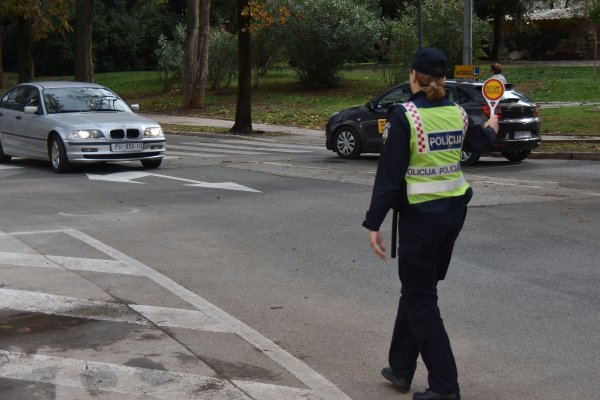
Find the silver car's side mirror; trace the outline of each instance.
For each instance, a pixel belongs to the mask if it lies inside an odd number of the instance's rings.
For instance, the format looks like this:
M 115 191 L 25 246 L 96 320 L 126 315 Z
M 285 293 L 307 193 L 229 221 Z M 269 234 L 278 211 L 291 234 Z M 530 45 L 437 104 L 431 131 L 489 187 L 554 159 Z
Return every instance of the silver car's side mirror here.
M 131 104 L 130 107 L 133 112 L 138 112 L 140 107 L 139 108 L 139 104 Z
M 36 106 L 25 106 L 24 108 L 24 112 L 27 114 L 36 114 L 38 111 L 38 107 Z

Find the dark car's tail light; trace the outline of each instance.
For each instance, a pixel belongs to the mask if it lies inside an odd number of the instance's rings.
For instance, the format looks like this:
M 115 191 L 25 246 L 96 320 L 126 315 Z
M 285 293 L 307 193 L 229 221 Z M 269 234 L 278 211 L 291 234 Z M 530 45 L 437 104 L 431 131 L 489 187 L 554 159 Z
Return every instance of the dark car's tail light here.
M 490 108 L 488 104 L 484 104 L 483 106 L 482 104 L 482 110 L 483 114 L 489 118 L 490 116 Z M 495 111 L 495 113 L 498 117 L 498 119 L 502 119 L 503 118 L 502 111 L 500 106 L 496 106 Z

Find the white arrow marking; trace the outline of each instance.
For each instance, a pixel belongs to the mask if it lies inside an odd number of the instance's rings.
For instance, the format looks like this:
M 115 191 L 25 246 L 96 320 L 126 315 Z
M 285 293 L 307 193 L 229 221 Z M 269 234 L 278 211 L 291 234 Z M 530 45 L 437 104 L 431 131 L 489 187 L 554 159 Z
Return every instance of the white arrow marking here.
M 88 178 L 91 180 L 110 181 L 126 183 L 130 183 L 143 184 L 142 182 L 136 182 L 132 180 L 140 178 L 147 176 L 152 174 L 144 172 L 138 172 L 132 171 L 134 172 L 122 172 L 105 175 L 91 174 L 87 174 Z
M 107 175 L 87 174 L 88 178 L 91 180 L 112 181 L 124 183 L 131 183 L 142 184 L 144 183 L 133 181 L 142 177 L 152 176 L 175 180 L 186 182 L 190 182 L 186 186 L 210 188 L 229 190 L 234 190 L 252 192 L 261 193 L 261 191 L 231 182 L 211 183 L 165 175 L 143 172 L 134 171 L 130 172 L 120 172 Z

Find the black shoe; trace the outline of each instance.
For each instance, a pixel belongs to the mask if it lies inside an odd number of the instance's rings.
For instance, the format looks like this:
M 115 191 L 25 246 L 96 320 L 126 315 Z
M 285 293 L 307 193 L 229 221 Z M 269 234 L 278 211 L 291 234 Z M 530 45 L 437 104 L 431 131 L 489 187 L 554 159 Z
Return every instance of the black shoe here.
M 394 385 L 399 391 L 403 393 L 407 393 L 410 389 L 411 381 L 403 378 L 397 377 L 394 373 L 391 368 L 387 367 L 381 370 L 381 374 L 387 379 L 394 384 Z
M 416 392 L 413 396 L 413 400 L 460 400 L 460 393 L 444 394 L 440 394 L 430 391 L 430 389 L 426 389 L 426 391 L 422 392 Z

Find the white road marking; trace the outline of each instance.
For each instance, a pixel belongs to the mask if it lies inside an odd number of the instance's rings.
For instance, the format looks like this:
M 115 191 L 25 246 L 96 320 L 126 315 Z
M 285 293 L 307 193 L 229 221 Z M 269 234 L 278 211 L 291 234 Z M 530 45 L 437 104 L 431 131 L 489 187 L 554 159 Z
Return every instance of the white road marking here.
M 336 386 L 300 360 L 296 358 L 256 331 L 198 295 L 142 263 L 80 231 L 69 229 L 63 232 L 78 239 L 115 259 L 131 265 L 144 273 L 145 276 L 201 311 L 223 322 L 228 329 L 242 338 L 287 370 L 324 400 L 349 400 L 351 399 Z
M 158 284 L 195 308 L 195 311 L 170 309 L 138 305 L 127 306 L 122 304 L 98 301 L 92 301 L 39 293 L 0 289 L 1 308 L 51 313 L 88 318 L 112 320 L 135 323 L 148 324 L 151 320 L 157 325 L 164 324 L 170 326 L 185 326 L 204 329 L 224 330 L 235 334 L 283 367 L 305 385 L 308 389 L 299 389 L 249 382 L 239 382 L 239 386 L 249 393 L 254 393 L 252 398 L 263 400 L 300 399 L 329 400 L 351 400 L 347 395 L 321 375 L 264 336 L 193 292 L 142 263 L 80 231 L 72 229 L 35 232 L 12 232 L 13 235 L 38 234 L 44 232 L 63 232 L 95 248 L 115 260 L 127 265 L 135 271 Z M 45 377 L 27 378 L 34 371 L 38 369 L 29 364 L 19 366 L 17 361 L 24 356 L 17 353 L 5 355 L 13 357 L 9 363 L 0 361 L 0 377 L 40 381 Z M 75 365 L 92 365 L 83 361 L 71 360 L 62 360 L 56 372 L 61 378 L 55 383 L 68 386 L 68 377 L 76 376 Z M 170 399 L 177 398 L 189 398 L 186 393 L 181 393 L 164 388 L 162 384 L 153 386 L 152 390 L 159 391 Z M 118 387 L 130 393 L 145 393 L 156 396 L 152 391 L 146 392 L 146 388 L 128 383 Z M 215 393 L 215 397 L 207 397 L 202 391 L 200 399 L 237 399 L 223 392 Z M 54 260 L 81 265 L 76 259 L 52 257 Z M 227 381 L 220 381 L 222 387 L 226 387 Z M 189 388 L 192 384 L 186 383 L 182 387 Z M 130 367 L 116 366 L 118 370 Z M 164 372 L 170 376 L 174 376 L 173 372 Z M 99 266 L 94 260 L 90 265 Z M 190 319 L 190 313 L 198 312 Z M 53 362 L 61 359 L 47 359 Z M 107 264 L 111 269 L 115 264 Z M 107 390 L 120 391 L 108 387 Z M 237 385 L 239 381 L 230 381 Z M 16 371 L 10 366 L 15 366 Z
M 8 170 L 9 169 L 19 169 L 23 167 L 15 166 L 0 164 L 0 170 L 4 169 Z
M 53 262 L 48 258 L 44 256 L 35 254 L 28 254 L 9 252 L 0 252 L 0 264 L 19 266 L 38 267 L 42 267 L 61 268 L 61 266 Z
M 292 164 L 273 162 L 255 161 L 253 162 L 257 164 L 268 165 L 279 166 L 283 167 L 307 169 L 320 170 L 326 171 L 330 169 L 328 168 L 323 167 L 305 166 L 296 166 Z
M 157 325 L 163 327 L 182 328 L 215 332 L 230 332 L 230 330 L 220 321 L 201 311 L 170 308 L 142 305 L 132 305 L 130 307 Z
M 261 193 L 260 191 L 232 182 L 211 183 L 165 175 L 145 172 L 119 172 L 105 175 L 91 174 L 86 174 L 90 180 L 106 181 L 126 183 L 133 183 L 144 184 L 133 180 L 150 176 L 186 182 L 190 182 L 190 184 L 186 184 L 186 186 L 229 190 L 243 191 Z
M 554 181 L 531 180 L 508 178 L 504 178 L 480 175 L 475 174 L 471 174 L 467 176 L 467 180 L 473 183 L 478 183 L 494 185 L 520 187 L 525 188 L 542 189 L 549 186 L 555 186 L 559 183 Z
M 310 390 L 260 383 L 234 380 L 230 381 L 217 378 L 184 373 L 120 365 L 101 362 L 80 360 L 0 350 L 0 376 L 10 379 L 39 382 L 62 386 L 101 390 L 125 394 L 141 395 L 164 400 L 183 399 L 212 400 L 249 400 L 253 399 L 270 400 L 322 400 Z
M 226 151 L 221 149 L 237 149 L 234 151 L 240 150 L 244 151 L 248 150 L 267 151 L 271 152 L 294 153 L 306 153 L 310 152 L 306 150 L 281 148 L 276 149 L 272 148 L 261 148 L 259 143 L 252 146 L 234 145 L 216 143 L 200 142 L 202 143 L 195 142 L 197 143 L 189 143 L 188 146 L 173 146 L 176 148 L 180 148 L 184 147 L 188 149 L 193 148 L 200 148 L 205 151 L 211 151 L 211 150 L 206 148 L 207 147 L 211 147 L 218 148 L 220 150 L 212 150 L 222 152 Z
M 230 154 L 251 155 L 264 155 L 269 153 L 254 151 L 248 151 L 241 149 L 240 150 L 216 149 L 201 147 L 197 147 L 200 145 L 194 146 L 189 146 L 169 145 L 169 149 L 173 148 L 179 150 L 192 150 L 195 148 L 202 151 L 207 152 L 226 153 Z
M 276 147 L 297 149 L 316 150 L 325 150 L 324 146 L 308 145 L 282 143 L 272 141 L 256 140 L 255 141 L 249 140 L 221 140 L 220 142 L 224 143 L 241 144 L 255 144 L 259 146 L 268 147 Z M 188 142 L 183 144 L 193 145 L 198 143 L 194 143 Z
M 54 295 L 36 292 L 16 290 L 0 288 L 0 309 L 42 313 L 80 318 L 119 322 L 124 322 L 142 325 L 149 326 L 149 322 L 138 314 L 133 312 L 130 308 L 123 304 L 99 301 L 85 300 L 70 297 Z
M 58 256 L 48 255 L 46 257 L 61 266 L 69 270 L 84 271 L 107 273 L 133 275 L 142 275 L 141 271 L 137 270 L 132 266 L 120 261 L 115 260 L 93 259 Z
M 201 311 L 132 304 L 125 304 L 101 301 L 84 300 L 76 298 L 31 291 L 0 288 L 0 309 L 33 312 L 97 320 L 117 322 L 123 322 L 148 326 L 152 323 L 160 327 L 181 328 L 215 332 L 230 332 L 228 328 L 220 321 Z
M 184 156 L 201 157 L 206 158 L 223 157 L 226 155 L 222 154 L 211 154 L 205 153 L 191 152 L 173 151 L 169 150 L 169 154 L 177 156 Z M 172 157 L 175 158 L 181 158 L 179 157 Z
M 90 180 L 108 181 L 115 182 L 129 183 L 144 184 L 143 182 L 137 182 L 133 180 L 141 178 L 151 175 L 149 173 L 143 172 L 130 172 L 122 172 L 114 173 L 106 175 L 90 174 L 86 174 Z

